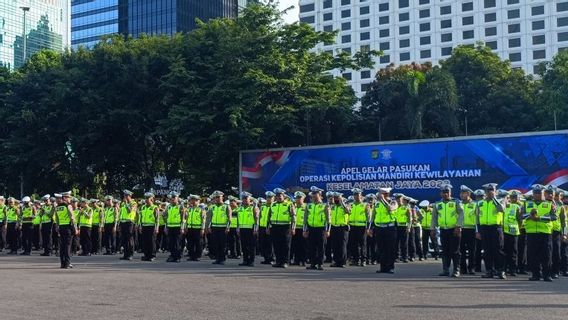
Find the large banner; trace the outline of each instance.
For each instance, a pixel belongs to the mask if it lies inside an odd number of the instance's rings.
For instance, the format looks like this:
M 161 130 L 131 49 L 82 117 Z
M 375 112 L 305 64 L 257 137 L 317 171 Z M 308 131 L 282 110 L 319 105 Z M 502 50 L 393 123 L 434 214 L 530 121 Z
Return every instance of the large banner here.
M 314 185 L 326 190 L 339 191 L 349 195 L 351 189 L 357 187 L 369 192 L 376 192 L 379 187 L 390 187 L 394 190 L 416 198 L 434 200 L 439 197 L 438 189 L 441 184 L 450 183 L 456 188 L 464 184 L 475 190 L 485 183 L 493 182 L 498 183 L 500 188 L 527 191 L 533 183 L 552 184 L 568 188 L 568 131 L 552 133 L 541 133 L 510 135 L 478 136 L 469 138 L 437 139 L 420 141 L 389 143 L 376 143 L 255 151 L 242 151 L 241 156 L 241 187 L 257 196 L 262 195 L 265 191 L 280 187 L 291 193 L 297 190 L 305 191 Z

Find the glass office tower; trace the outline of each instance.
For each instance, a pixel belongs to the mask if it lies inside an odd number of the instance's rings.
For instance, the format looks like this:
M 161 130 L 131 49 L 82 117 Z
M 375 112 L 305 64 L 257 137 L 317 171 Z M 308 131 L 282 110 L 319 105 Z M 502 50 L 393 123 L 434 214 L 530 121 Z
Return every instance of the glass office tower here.
M 115 34 L 119 32 L 119 0 L 72 0 L 71 29 L 71 43 L 73 48 L 80 46 L 90 47 L 99 41 L 102 36 Z
M 12 69 L 20 67 L 25 59 L 23 55 L 27 58 L 43 48 L 59 51 L 63 51 L 69 44 L 70 39 L 69 26 L 69 0 L 0 0 L 0 63 Z

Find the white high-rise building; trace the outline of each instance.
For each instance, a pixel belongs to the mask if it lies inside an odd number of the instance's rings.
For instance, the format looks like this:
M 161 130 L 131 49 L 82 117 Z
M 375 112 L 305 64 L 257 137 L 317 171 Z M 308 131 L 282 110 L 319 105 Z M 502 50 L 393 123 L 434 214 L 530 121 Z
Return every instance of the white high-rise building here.
M 549 60 L 560 50 L 568 47 L 568 0 L 300 0 L 300 21 L 311 24 L 317 31 L 326 31 L 339 30 L 337 43 L 329 46 L 320 45 L 317 49 L 327 51 L 345 50 L 352 53 L 365 49 L 382 50 L 385 54 L 378 59 L 374 70 L 348 71 L 343 72 L 343 76 L 350 82 L 360 97 L 364 94 L 377 71 L 391 63 L 398 65 L 410 63 L 414 61 L 422 63 L 429 61 L 435 64 L 451 55 L 452 49 L 459 45 L 483 42 L 502 58 L 510 60 L 513 67 L 523 68 L 527 73 L 536 73 L 539 63 Z M 339 75 L 339 71 L 335 71 L 335 75 Z

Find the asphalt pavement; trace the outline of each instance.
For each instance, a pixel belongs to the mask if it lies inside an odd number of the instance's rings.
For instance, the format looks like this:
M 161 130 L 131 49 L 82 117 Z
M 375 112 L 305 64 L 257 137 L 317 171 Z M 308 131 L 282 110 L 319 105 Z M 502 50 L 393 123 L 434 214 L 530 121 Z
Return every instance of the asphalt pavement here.
M 278 269 L 258 264 L 254 268 L 238 266 L 239 260 L 229 260 L 225 266 L 214 266 L 208 258 L 198 262 L 165 263 L 166 255 L 160 254 L 156 262 L 141 262 L 138 254 L 133 261 L 120 261 L 117 256 L 73 257 L 74 270 L 59 269 L 58 257 L 22 256 L 10 256 L 0 253 L 0 319 L 221 319 L 306 319 L 310 320 L 349 319 L 562 319 L 568 319 L 568 277 L 550 283 L 529 281 L 527 276 L 506 279 L 482 279 L 478 276 L 464 276 L 458 279 L 439 277 L 441 261 L 432 261 L 397 264 L 395 275 L 377 274 L 375 266 L 340 269 L 327 268 L 323 271 L 308 271 L 301 267 Z

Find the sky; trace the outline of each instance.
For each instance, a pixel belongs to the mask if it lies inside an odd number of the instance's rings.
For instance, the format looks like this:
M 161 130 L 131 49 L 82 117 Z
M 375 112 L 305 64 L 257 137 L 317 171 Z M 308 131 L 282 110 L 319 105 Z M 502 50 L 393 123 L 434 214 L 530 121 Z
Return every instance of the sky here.
M 284 18 L 286 23 L 290 23 L 295 22 L 299 20 L 299 0 L 278 0 L 280 1 L 279 6 L 282 9 L 292 6 L 296 7 L 295 8 L 289 11 L 287 15 Z

